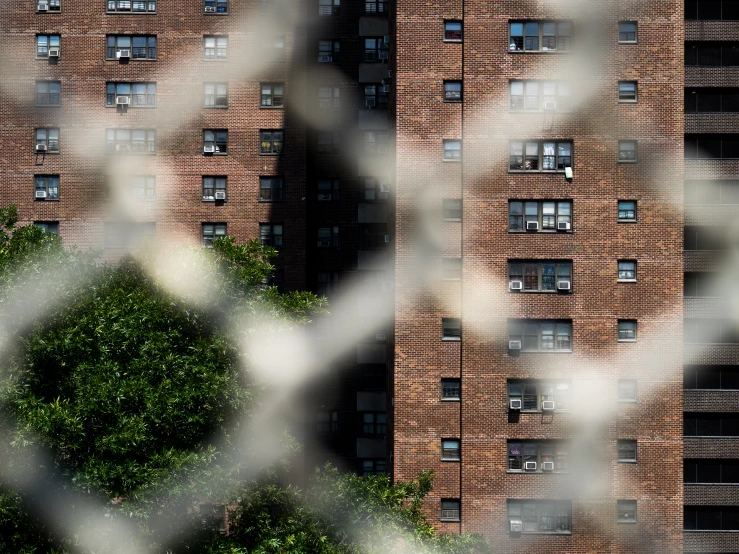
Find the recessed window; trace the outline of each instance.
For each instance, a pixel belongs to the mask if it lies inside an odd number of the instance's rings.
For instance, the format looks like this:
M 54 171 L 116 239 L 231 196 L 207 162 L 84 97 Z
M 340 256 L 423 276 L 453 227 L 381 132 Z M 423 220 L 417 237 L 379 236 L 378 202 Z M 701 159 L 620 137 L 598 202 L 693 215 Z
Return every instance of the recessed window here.
M 227 227 L 226 223 L 202 223 L 201 234 L 203 246 L 208 248 L 213 246 L 213 242 L 215 239 L 227 236 Z
M 331 271 L 326 272 L 317 272 L 317 285 L 316 287 L 318 296 L 324 296 L 328 297 L 338 292 L 339 290 L 339 284 L 340 276 L 339 272 Z M 382 377 L 384 377 L 384 365 L 383 370 Z
M 108 82 L 106 85 L 106 107 L 113 107 L 123 105 L 133 107 L 155 107 L 157 88 L 156 83 L 116 82 Z
M 540 292 L 572 292 L 572 261 L 508 261 L 509 291 Z
M 637 204 L 636 201 L 630 200 L 619 200 L 618 203 L 618 222 L 635 222 L 637 219 L 637 215 L 636 208 Z
M 461 451 L 460 440 L 456 439 L 442 439 L 442 461 L 461 461 Z
M 618 281 L 636 281 L 637 276 L 636 269 L 636 261 L 630 260 L 619 260 L 618 263 Z
M 109 153 L 127 153 L 154 154 L 156 150 L 156 131 L 144 129 L 106 129 L 106 151 Z
M 207 129 L 203 131 L 203 154 L 223 155 L 227 155 L 228 151 L 228 130 L 221 130 Z
M 637 339 L 637 320 L 618 320 L 618 342 L 635 342 Z
M 34 222 L 35 226 L 40 228 L 46 233 L 55 235 L 59 236 L 59 222 L 49 222 L 38 221 Z
M 637 500 L 617 500 L 617 523 L 637 523 Z
M 260 85 L 261 91 L 261 99 L 260 103 L 261 107 L 271 107 L 275 108 L 280 107 L 284 107 L 284 83 L 263 83 Z
M 35 132 L 35 142 L 36 146 L 35 148 L 37 152 L 42 151 L 53 153 L 59 153 L 59 128 L 38 128 Z
M 460 521 L 460 516 L 461 512 L 460 507 L 460 501 L 457 499 L 441 499 L 441 509 L 440 520 L 443 521 L 457 522 Z
M 462 81 L 444 81 L 444 102 L 462 102 Z
M 540 320 L 509 320 L 508 327 L 509 350 L 518 345 L 518 350 L 525 352 L 572 352 L 572 321 Z
M 509 528 L 513 529 L 517 527 L 522 534 L 571 534 L 571 501 L 535 500 L 508 500 L 507 505 Z
M 282 201 L 284 198 L 283 194 L 284 188 L 284 181 L 283 177 L 259 177 L 260 191 L 259 201 L 270 202 Z
M 284 132 L 281 130 L 260 130 L 260 155 L 278 155 L 282 153 L 284 144 Z
M 224 108 L 228 106 L 228 87 L 227 83 L 204 83 L 204 106 L 211 108 L 215 107 Z
M 35 175 L 34 179 L 35 187 L 34 185 L 35 192 L 33 197 L 37 200 L 59 200 L 59 183 L 60 179 L 59 175 Z
M 684 49 L 685 53 L 685 66 L 735 66 L 739 65 L 739 43 L 734 41 L 712 42 L 706 41 L 694 42 L 686 41 Z
M 266 246 L 270 246 L 275 248 L 279 248 L 283 246 L 283 224 L 267 223 L 259 223 L 259 238 L 261 243 Z
M 204 36 L 204 60 L 226 60 L 228 57 L 228 36 Z
M 46 59 L 50 57 L 50 50 L 51 52 L 51 57 L 60 57 L 60 35 L 37 35 L 36 40 L 37 48 L 36 57 Z
M 462 21 L 453 20 L 444 21 L 444 41 L 450 41 L 461 42 L 463 39 L 463 26 Z
M 319 0 L 318 5 L 318 16 L 340 16 L 340 0 Z
M 735 159 L 739 158 L 739 135 L 707 135 L 686 135 L 684 141 L 684 155 L 685 159 Z
M 509 171 L 526 171 L 530 172 L 549 171 L 564 171 L 568 167 L 572 167 L 572 142 L 526 141 L 510 141 Z
M 340 150 L 340 138 L 339 133 L 323 131 L 316 134 L 316 140 L 317 144 L 316 146 L 317 152 L 325 154 L 337 154 Z M 365 141 L 365 147 L 367 147 L 367 143 Z
M 155 13 L 157 9 L 157 0 L 107 0 L 107 12 L 112 13 Z
M 572 201 L 510 201 L 509 206 L 509 231 L 541 232 L 567 231 L 572 231 Z
M 461 319 L 457 318 L 442 318 L 442 341 L 460 341 L 462 336 L 462 328 Z
M 374 178 L 364 178 L 364 195 L 363 197 L 365 201 L 383 201 L 389 199 L 390 186 L 387 184 Z
M 508 444 L 508 472 L 543 473 L 554 471 L 567 471 L 569 467 L 568 443 L 560 441 L 520 441 L 510 440 Z
M 364 51 L 362 60 L 365 62 L 374 62 L 387 63 L 389 55 L 388 46 L 384 41 L 384 37 L 374 37 L 372 38 L 364 38 Z
M 686 318 L 683 320 L 684 342 L 690 344 L 739 344 L 739 331 L 731 319 L 698 319 Z
M 462 199 L 442 199 L 443 219 L 446 221 L 462 221 Z
M 337 179 L 319 179 L 317 183 L 317 201 L 334 201 L 339 199 L 339 187 L 340 181 Z
M 637 398 L 637 381 L 633 379 L 619 379 L 618 384 L 618 402 L 636 402 Z
M 455 280 L 453 281 L 461 280 L 462 276 L 462 259 L 458 257 L 450 258 L 442 258 L 442 279 L 445 280 Z
M 461 161 L 462 153 L 462 140 L 450 139 L 452 140 L 443 140 L 443 160 L 446 161 L 455 161 L 453 162 Z
M 41 107 L 56 107 L 61 105 L 61 81 L 36 81 L 36 106 Z
M 459 401 L 461 398 L 461 384 L 460 379 L 454 378 L 443 378 L 441 381 L 441 399 L 445 401 Z
M 317 234 L 317 248 L 326 248 L 339 249 L 340 245 L 339 240 L 339 226 L 318 227 Z
M 148 35 L 107 35 L 106 40 L 106 60 L 113 60 L 127 61 L 131 60 L 157 60 L 157 37 Z
M 619 23 L 619 36 L 618 43 L 637 43 L 637 22 L 631 21 L 623 21 Z
M 618 157 L 618 161 L 622 163 L 632 163 L 637 161 L 637 142 L 629 140 L 630 141 L 619 141 L 618 148 L 619 148 Z
M 637 462 L 637 440 L 617 440 L 617 462 Z
M 618 86 L 618 98 L 619 102 L 624 103 L 633 103 L 637 102 L 637 81 L 619 81 Z
M 569 410 L 571 391 L 571 383 L 568 381 L 547 381 L 535 379 L 529 379 L 527 380 L 509 380 L 507 386 L 509 405 L 511 400 L 520 402 L 522 412 L 542 412 L 542 402 L 554 402 L 554 410 Z
M 227 176 L 221 176 L 217 177 L 213 176 L 204 176 L 202 179 L 202 200 L 207 201 L 226 200 L 227 180 Z
M 318 63 L 337 63 L 340 58 L 340 41 L 324 40 L 318 40 Z
M 568 83 L 549 81 L 527 81 L 513 80 L 509 82 L 510 92 L 510 111 L 552 111 L 567 112 L 571 111 L 571 89 Z
M 707 87 L 703 88 L 689 88 L 685 90 L 684 97 L 685 113 L 735 113 L 739 112 L 739 88 L 734 87 L 720 88 Z
M 226 506 L 222 504 L 202 503 L 204 504 L 199 504 L 199 516 L 204 528 L 209 529 L 221 534 L 226 534 Z
M 570 51 L 572 44 L 572 23 L 567 21 L 523 21 L 523 22 L 509 22 L 509 44 L 508 51 L 513 52 L 557 52 Z
M 221 14 L 223 15 L 228 14 L 228 0 L 204 0 L 204 13 L 209 14 Z

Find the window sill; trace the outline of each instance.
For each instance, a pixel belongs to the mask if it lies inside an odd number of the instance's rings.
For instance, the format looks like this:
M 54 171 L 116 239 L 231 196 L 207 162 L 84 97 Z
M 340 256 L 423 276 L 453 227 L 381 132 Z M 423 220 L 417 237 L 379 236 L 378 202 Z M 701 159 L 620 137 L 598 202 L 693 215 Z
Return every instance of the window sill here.
M 518 170 L 509 169 L 508 172 L 510 174 L 530 174 L 534 173 L 539 174 L 565 174 L 564 170 Z
M 617 339 L 617 342 L 620 343 L 635 343 L 638 341 L 635 339 Z
M 46 198 L 40 199 L 33 199 L 37 202 L 59 202 L 59 200 L 57 197 L 56 199 L 50 198 Z
M 573 234 L 574 231 L 571 229 L 566 231 L 562 231 L 555 229 L 549 229 L 543 230 L 531 231 L 524 229 L 509 229 L 508 233 L 521 234 Z
M 125 105 L 126 110 L 131 109 L 137 110 L 142 109 L 155 109 L 158 107 L 156 106 L 134 106 L 130 104 L 126 104 L 128 105 Z M 107 105 L 106 103 L 105 108 L 112 109 L 114 109 L 120 107 L 117 105 Z
M 37 60 L 52 61 L 56 62 L 61 61 L 61 56 L 54 57 L 44 56 L 36 56 L 35 59 Z
M 636 100 L 620 100 L 619 98 L 618 103 L 621 104 L 636 104 L 639 102 Z
M 440 279 L 443 281 L 452 282 L 459 282 L 462 280 L 461 277 L 456 277 L 452 278 L 444 278 Z
M 551 350 L 541 351 L 543 350 L 536 351 L 516 350 L 512 352 L 518 352 L 524 354 L 571 354 L 574 352 L 571 350 Z
M 284 110 L 284 106 L 266 106 L 260 105 L 260 109 L 275 110 Z
M 513 54 L 541 54 L 545 55 L 558 54 L 571 54 L 572 50 L 569 51 L 565 50 L 538 50 L 534 51 L 524 50 L 514 50 L 508 49 L 506 53 Z
M 227 16 L 230 14 L 227 12 L 203 12 L 203 15 L 208 16 Z
M 228 58 L 214 59 L 203 58 L 203 60 L 201 61 L 208 62 L 228 62 L 229 60 Z
M 203 157 L 209 158 L 210 157 L 224 157 L 228 156 L 228 155 L 227 151 L 226 153 L 203 153 Z
M 50 151 L 46 150 L 48 151 L 38 152 L 34 151 L 34 154 L 39 155 L 58 155 L 61 153 L 58 151 Z
M 444 342 L 461 342 L 461 338 L 453 338 L 445 337 L 441 339 L 443 343 Z
M 148 11 L 144 12 L 140 11 L 106 11 L 106 15 L 157 15 L 157 11 Z
M 618 278 L 617 283 L 635 283 L 638 281 L 635 279 L 619 279 Z
M 508 292 L 512 294 L 555 294 L 553 295 L 562 294 L 571 294 L 573 293 L 572 289 L 565 291 L 566 290 L 561 291 L 557 290 L 510 290 L 509 288 Z
M 554 412 L 555 413 L 570 413 L 570 411 L 568 410 L 560 409 L 556 409 L 552 411 L 549 411 L 545 412 L 541 410 L 525 410 L 521 409 L 523 410 L 516 410 L 523 414 L 530 414 L 534 415 L 539 414 L 550 413 Z
M 461 44 L 463 43 L 463 39 L 442 39 L 442 42 L 445 43 L 452 43 Z
M 461 104 L 464 102 L 461 100 L 448 100 L 446 99 L 442 102 L 452 104 Z
M 284 203 L 284 200 L 267 200 L 261 199 L 257 201 L 260 203 L 271 204 L 280 203 Z
M 38 11 L 37 9 L 36 14 L 61 14 L 62 12 L 62 10 L 52 10 Z
M 617 223 L 636 223 L 639 222 L 635 219 L 617 219 Z
M 633 45 L 638 44 L 638 41 L 618 41 L 618 44 Z
M 444 462 L 461 462 L 461 459 L 459 458 L 441 458 L 441 461 Z
M 638 163 L 638 160 L 618 160 L 618 163 L 621 164 L 634 164 Z
M 626 524 L 628 525 L 633 524 L 637 524 L 637 521 L 625 520 L 617 520 L 617 524 Z
M 260 156 L 278 157 L 282 154 L 278 153 L 264 153 L 260 152 Z
M 447 222 L 461 222 L 462 220 L 462 218 L 442 218 L 442 221 Z
M 563 470 L 544 471 L 542 470 L 529 471 L 523 470 L 513 470 L 509 469 L 505 471 L 508 474 L 535 474 L 539 475 L 546 474 L 569 474 L 569 471 Z
M 460 402 L 461 400 L 461 398 L 441 398 L 440 401 L 443 402 Z
M 141 58 L 128 58 L 126 63 L 131 62 L 143 62 L 148 61 L 152 62 L 157 61 L 157 59 Z M 106 58 L 105 61 L 112 62 L 121 62 L 121 60 L 117 58 Z
M 528 531 L 530 532 L 521 532 L 520 535 L 562 535 L 571 536 L 572 532 L 571 531 L 561 532 L 552 532 L 548 531 L 544 532 L 532 532 Z
M 203 106 L 204 109 L 228 109 L 228 106 Z
M 508 114 L 535 114 L 539 115 L 544 114 L 556 115 L 565 114 L 569 114 L 574 113 L 573 110 L 547 110 L 539 109 L 535 110 L 517 109 L 509 109 Z
M 617 459 L 617 463 L 634 464 L 638 463 L 637 462 L 637 460 L 621 460 Z
M 447 522 L 454 523 L 458 523 L 462 520 L 458 519 L 440 519 L 440 522 Z
M 36 108 L 61 108 L 61 104 L 56 104 L 58 105 L 35 105 Z
M 447 159 L 443 159 L 442 162 L 445 163 L 461 163 L 462 161 L 461 159 L 451 160 Z
M 217 200 L 213 198 L 202 198 L 202 202 L 214 203 L 218 202 L 219 203 L 226 203 L 227 201 L 227 199 L 223 200 Z

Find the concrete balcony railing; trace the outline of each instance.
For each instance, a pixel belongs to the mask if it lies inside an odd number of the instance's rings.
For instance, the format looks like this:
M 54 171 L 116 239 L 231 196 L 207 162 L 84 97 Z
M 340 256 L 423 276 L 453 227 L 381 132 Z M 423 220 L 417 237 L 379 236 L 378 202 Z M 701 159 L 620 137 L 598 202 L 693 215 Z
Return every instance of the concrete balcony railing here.
M 720 41 L 739 40 L 739 21 L 701 21 L 685 20 L 685 41 Z
M 684 116 L 684 131 L 686 134 L 693 133 L 735 133 L 739 132 L 739 113 L 686 113 Z
M 739 451 L 739 438 L 727 437 L 684 437 L 684 458 L 715 459 L 736 459 Z
M 687 66 L 685 69 L 685 87 L 734 87 L 739 80 L 739 67 L 731 66 L 732 67 L 709 66 Z
M 684 504 L 692 506 L 739 506 L 739 485 L 707 485 L 685 484 L 684 489 Z
M 734 553 L 739 552 L 739 532 L 684 531 L 684 552 L 696 552 L 725 553 Z
M 739 412 L 739 391 L 729 390 L 684 390 L 684 412 Z M 739 458 L 739 450 L 735 453 Z

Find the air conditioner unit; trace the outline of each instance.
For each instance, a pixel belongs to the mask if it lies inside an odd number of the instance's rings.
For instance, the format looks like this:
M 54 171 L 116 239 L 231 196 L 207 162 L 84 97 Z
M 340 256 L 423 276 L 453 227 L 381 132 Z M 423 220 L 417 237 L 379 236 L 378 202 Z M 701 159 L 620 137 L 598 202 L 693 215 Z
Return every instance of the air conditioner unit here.
M 216 10 L 215 6 L 205 6 L 204 12 L 209 13 L 216 12 Z
M 514 340 L 510 340 L 508 344 L 508 349 L 511 350 L 521 350 L 522 348 L 522 341 Z
M 40 12 L 45 12 L 49 11 L 49 7 L 47 3 L 39 3 L 37 6 L 37 11 Z
M 386 341 L 386 334 L 382 333 L 377 333 L 375 337 L 375 340 L 379 342 L 383 342 Z
M 523 528 L 523 525 L 521 520 L 510 520 L 510 532 L 513 533 L 521 533 Z
M 203 153 L 211 153 L 211 154 L 215 152 L 215 145 L 204 145 L 203 148 Z
M 381 183 L 380 186 L 380 192 L 383 193 L 389 193 L 390 191 L 390 186 L 386 184 Z
M 553 471 L 554 469 L 554 462 L 542 462 L 542 470 L 545 471 Z
M 49 49 L 48 53 L 48 57 L 51 58 L 58 58 L 59 56 L 59 49 Z
M 390 236 L 389 234 L 385 234 L 384 237 L 384 241 L 385 243 L 389 243 L 390 241 Z
M 520 399 L 510 399 L 509 402 L 509 409 L 512 410 L 521 410 L 522 408 L 522 400 Z
M 387 60 L 389 57 L 389 53 L 386 51 L 379 51 L 378 54 L 378 59 L 381 60 Z
M 44 190 L 36 190 L 35 193 L 35 198 L 38 199 L 45 199 L 47 195 L 47 192 Z
M 385 44 L 389 44 L 391 41 L 391 35 L 385 35 L 384 34 L 383 41 Z
M 331 55 L 319 55 L 318 58 L 318 62 L 321 63 L 331 63 L 333 60 Z
M 332 197 L 333 196 L 329 193 L 324 193 L 326 194 L 318 194 L 318 200 L 321 201 L 330 201 Z
M 554 411 L 555 407 L 555 402 L 550 400 L 544 400 L 546 401 L 542 401 L 541 405 L 542 411 Z
M 557 225 L 557 229 L 560 230 L 570 230 L 571 227 L 570 222 L 566 222 L 562 221 L 564 222 L 558 222 Z
M 524 464 L 524 469 L 527 471 L 535 471 L 537 468 L 537 462 L 533 461 L 526 461 Z
M 386 94 L 390 92 L 390 85 L 381 85 L 381 91 Z
M 560 290 L 567 291 L 571 290 L 571 281 L 567 280 L 561 280 L 557 282 L 557 289 Z
M 509 289 L 512 290 L 522 290 L 523 285 L 522 281 L 514 280 L 515 281 L 510 281 L 509 285 Z
M 529 230 L 538 230 L 539 226 L 538 221 L 527 221 L 526 224 L 526 229 Z
M 549 101 L 544 101 L 543 106 L 544 106 L 544 110 L 548 111 L 552 111 L 556 110 L 557 104 L 556 106 L 556 101 L 548 100 Z
M 116 58 L 121 59 L 126 59 L 130 58 L 130 50 L 126 49 L 123 49 L 116 52 Z
M 226 192 L 224 191 L 216 191 L 215 194 L 215 200 L 225 200 L 226 198 Z
M 124 105 L 126 106 L 130 104 L 130 97 L 126 96 L 116 96 L 116 105 Z
M 572 167 L 565 167 L 565 178 L 569 180 L 571 180 L 573 177 L 573 172 Z
M 35 149 L 36 152 L 46 152 L 47 150 L 47 145 L 45 144 L 36 144 Z

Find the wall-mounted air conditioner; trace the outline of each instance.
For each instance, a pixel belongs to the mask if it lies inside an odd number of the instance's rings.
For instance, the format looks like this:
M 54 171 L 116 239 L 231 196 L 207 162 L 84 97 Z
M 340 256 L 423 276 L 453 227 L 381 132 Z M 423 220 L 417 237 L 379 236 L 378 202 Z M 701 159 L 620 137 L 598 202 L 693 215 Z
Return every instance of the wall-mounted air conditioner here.
M 521 350 L 522 348 L 522 341 L 514 340 L 510 340 L 508 343 L 508 349 L 511 350 Z
M 523 285 L 522 281 L 514 280 L 509 282 L 509 289 L 512 290 L 522 290 L 523 286 Z

